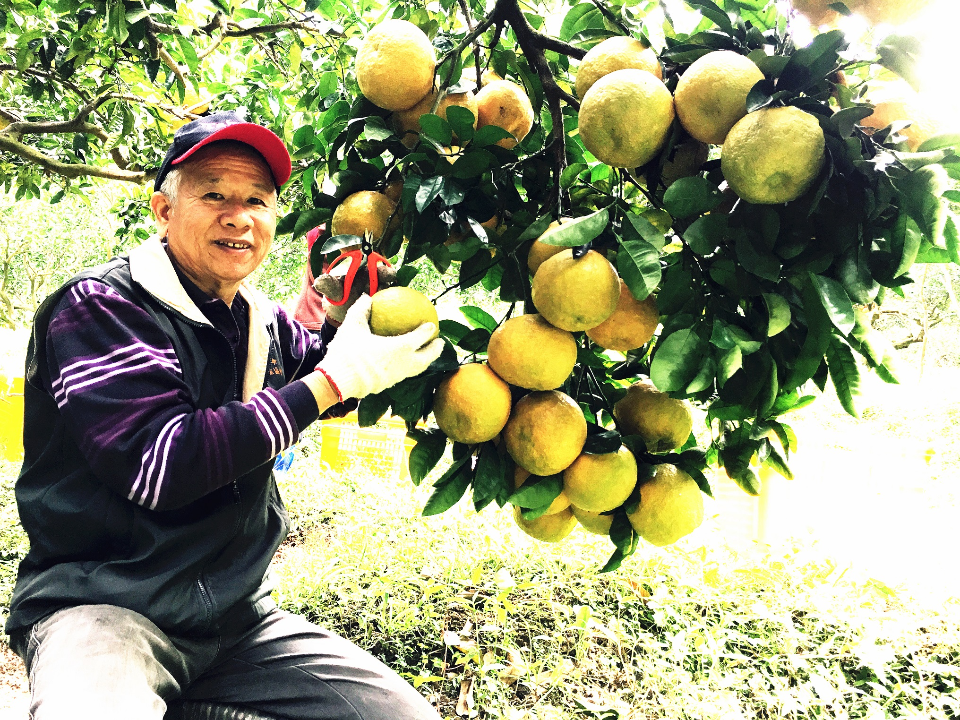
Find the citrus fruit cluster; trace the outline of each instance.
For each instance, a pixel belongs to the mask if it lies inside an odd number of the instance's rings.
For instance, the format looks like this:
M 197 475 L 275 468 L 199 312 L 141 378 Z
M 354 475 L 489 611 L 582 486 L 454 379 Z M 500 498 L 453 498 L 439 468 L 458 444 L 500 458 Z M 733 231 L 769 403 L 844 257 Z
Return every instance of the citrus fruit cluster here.
M 535 313 L 508 318 L 492 333 L 487 348 L 487 363 L 467 363 L 439 383 L 432 407 L 438 427 L 451 440 L 469 445 L 491 441 L 500 442 L 516 465 L 515 488 L 553 476 L 560 476 L 559 492 L 540 508 L 514 507 L 514 518 L 523 531 L 539 540 L 560 541 L 579 524 L 590 532 L 609 534 L 614 511 L 622 507 L 638 533 L 656 544 L 669 544 L 697 528 L 703 516 L 702 498 L 696 482 L 680 469 L 663 462 L 651 477 L 639 479 L 637 459 L 625 445 L 612 452 L 594 454 L 583 451 L 589 430 L 582 408 L 561 389 L 577 363 L 578 340 L 574 333 L 583 332 L 600 347 L 622 351 L 639 348 L 651 341 L 659 321 L 654 297 L 637 301 L 604 254 L 591 250 L 579 255 L 573 249 L 549 244 L 550 237 L 563 224 L 557 221 L 532 245 L 528 256 Z M 621 434 L 639 436 L 650 453 L 670 452 L 685 444 L 693 427 L 689 405 L 657 390 L 650 382 L 633 383 L 612 411 Z
M 421 116 L 432 112 L 445 120 L 447 108 L 458 105 L 469 110 L 474 117 L 474 128 L 494 125 L 504 129 L 513 136 L 501 140 L 496 144 L 510 150 L 529 133 L 533 125 L 534 113 L 529 99 L 521 87 L 490 73 L 480 78 L 481 89 L 475 94 L 467 89 L 441 93 L 434 83 L 436 54 L 427 35 L 414 24 L 404 20 L 386 20 L 373 28 L 360 47 L 356 59 L 356 77 L 362 94 L 377 106 L 393 112 L 393 126 L 406 146 L 412 147 L 417 144 Z
M 747 114 L 747 98 L 752 88 L 765 77 L 756 64 L 743 55 L 729 50 L 710 51 L 691 64 L 681 75 L 673 96 L 663 82 L 661 68 L 654 52 L 632 38 L 614 37 L 603 41 L 588 52 L 578 68 L 576 86 L 583 93 L 579 116 L 579 131 L 585 147 L 599 160 L 611 166 L 632 169 L 646 164 L 662 150 L 676 116 L 691 139 L 679 145 L 671 166 L 664 168 L 664 184 L 669 184 L 681 176 L 695 174 L 706 159 L 708 145 L 721 145 L 722 171 L 732 190 L 742 199 L 755 204 L 781 204 L 803 195 L 817 176 L 825 158 L 825 139 L 816 117 L 795 107 L 766 108 Z

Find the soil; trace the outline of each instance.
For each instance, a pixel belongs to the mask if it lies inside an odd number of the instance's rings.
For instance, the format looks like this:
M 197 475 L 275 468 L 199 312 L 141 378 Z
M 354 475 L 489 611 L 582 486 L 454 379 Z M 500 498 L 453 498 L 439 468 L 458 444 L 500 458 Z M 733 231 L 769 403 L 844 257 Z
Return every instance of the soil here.
M 27 717 L 30 696 L 27 678 L 23 663 L 19 657 L 11 651 L 5 643 L 0 642 L 0 717 L 4 720 L 22 720 Z

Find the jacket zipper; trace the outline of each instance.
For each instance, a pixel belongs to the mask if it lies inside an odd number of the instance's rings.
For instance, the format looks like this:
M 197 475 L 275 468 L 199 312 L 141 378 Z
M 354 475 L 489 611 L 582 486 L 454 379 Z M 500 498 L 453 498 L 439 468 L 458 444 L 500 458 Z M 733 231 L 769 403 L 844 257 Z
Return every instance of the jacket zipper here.
M 205 608 L 207 621 L 212 620 L 213 604 L 208 591 L 203 581 L 201 572 L 196 581 Z M 178 311 L 157 298 L 154 298 L 159 302 L 178 314 L 184 321 L 198 328 L 209 327 L 217 332 L 229 347 L 230 343 L 225 334 L 213 325 L 198 322 L 188 318 Z M 234 531 L 234 538 L 240 527 L 242 511 L 240 491 L 236 480 L 233 480 L 232 486 L 234 501 L 238 508 Z M 231 359 L 232 363 L 234 396 L 236 397 L 239 390 L 238 386 L 237 367 L 235 354 L 231 348 Z

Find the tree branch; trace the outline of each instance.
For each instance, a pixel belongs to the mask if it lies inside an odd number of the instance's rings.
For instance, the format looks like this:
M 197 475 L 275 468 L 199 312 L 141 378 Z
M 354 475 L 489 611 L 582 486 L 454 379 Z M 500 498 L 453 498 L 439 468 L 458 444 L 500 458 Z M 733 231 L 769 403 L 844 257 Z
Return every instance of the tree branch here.
M 0 151 L 10 152 L 33 164 L 37 165 L 50 172 L 69 178 L 92 176 L 106 179 L 117 180 L 142 184 L 151 179 L 156 174 L 152 172 L 105 168 L 86 164 L 64 163 L 48 156 L 32 147 L 0 134 Z
M 566 155 L 564 125 L 560 101 L 573 102 L 574 106 L 580 107 L 573 98 L 559 87 L 543 52 L 543 41 L 548 37 L 538 33 L 532 28 L 515 0 L 498 0 L 495 10 L 499 12 L 512 28 L 525 58 L 541 80 L 551 116 L 553 127 L 547 144 L 552 151 L 557 194 L 556 201 L 559 212 L 561 202 L 560 178 L 566 165 Z

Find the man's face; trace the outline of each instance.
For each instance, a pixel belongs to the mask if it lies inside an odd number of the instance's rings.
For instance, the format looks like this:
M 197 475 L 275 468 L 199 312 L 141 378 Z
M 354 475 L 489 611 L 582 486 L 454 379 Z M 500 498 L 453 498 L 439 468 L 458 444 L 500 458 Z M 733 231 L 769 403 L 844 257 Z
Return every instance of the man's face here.
M 151 204 L 161 236 L 167 236 L 170 250 L 185 274 L 204 291 L 230 304 L 241 282 L 257 268 L 270 250 L 276 226 L 277 198 L 273 179 L 268 166 L 259 153 L 240 144 L 206 146 L 182 164 L 179 188 L 174 206 L 164 194 L 154 193 Z

